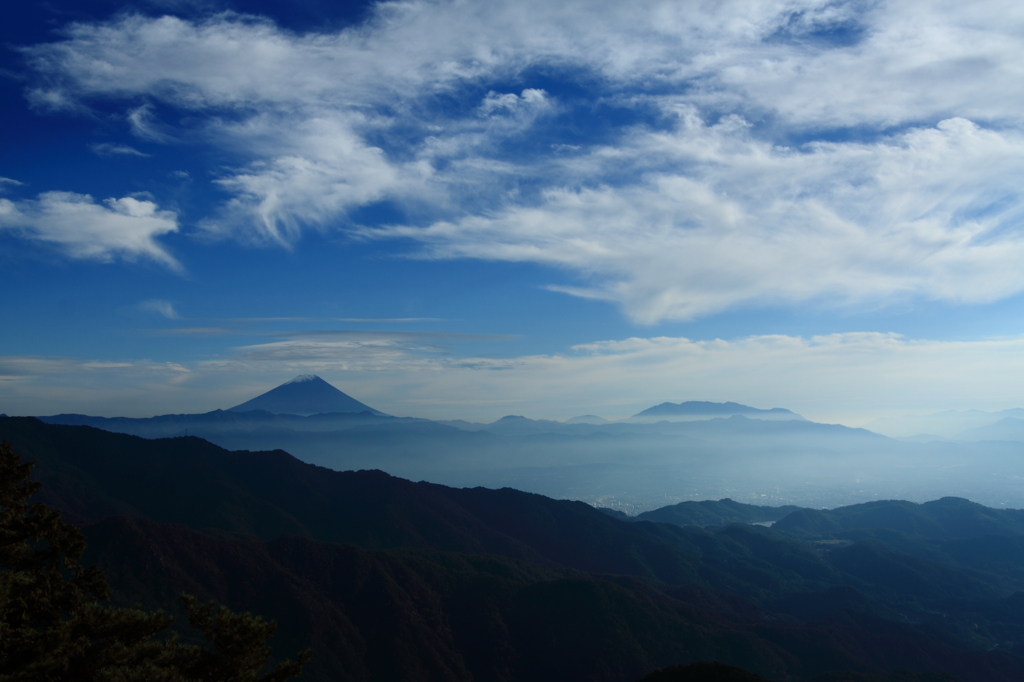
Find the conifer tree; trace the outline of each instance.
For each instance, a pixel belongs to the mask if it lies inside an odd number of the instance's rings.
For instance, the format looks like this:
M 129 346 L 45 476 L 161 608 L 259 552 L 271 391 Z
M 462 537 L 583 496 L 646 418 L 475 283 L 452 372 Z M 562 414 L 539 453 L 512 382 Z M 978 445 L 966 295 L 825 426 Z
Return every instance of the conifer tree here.
M 200 604 L 193 596 L 182 596 L 191 624 L 202 632 L 211 648 L 180 643 L 176 635 L 165 633 L 173 619 L 162 611 L 110 607 L 101 603 L 110 593 L 103 574 L 95 567 L 83 568 L 78 562 L 87 546 L 78 528 L 61 520 L 59 512 L 39 503 L 28 503 L 42 484 L 28 480 L 33 464 L 20 461 L 7 441 L 0 444 L 0 682 L 270 682 L 281 682 L 298 675 L 312 652 L 303 652 L 296 661 L 288 660 L 261 676 L 271 652 L 266 643 L 276 626 L 252 614 L 237 614 L 215 604 Z

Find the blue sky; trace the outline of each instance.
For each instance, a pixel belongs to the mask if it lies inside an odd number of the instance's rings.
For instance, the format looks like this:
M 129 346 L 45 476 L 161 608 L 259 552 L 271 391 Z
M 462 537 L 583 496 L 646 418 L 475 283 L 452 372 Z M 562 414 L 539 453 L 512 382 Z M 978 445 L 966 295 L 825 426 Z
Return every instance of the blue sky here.
M 364 402 L 394 414 L 488 420 L 510 413 L 559 418 L 588 413 L 623 417 L 665 400 L 732 400 L 762 407 L 784 406 L 816 419 L 857 424 L 882 415 L 1020 406 L 1024 373 L 1023 92 L 1020 68 L 1024 13 L 1015 3 L 855 2 L 548 2 L 264 3 L 154 2 L 50 2 L 4 11 L 0 140 L 0 308 L 7 332 L 0 343 L 0 413 L 129 415 L 203 411 L 233 405 L 298 374 L 317 373 Z

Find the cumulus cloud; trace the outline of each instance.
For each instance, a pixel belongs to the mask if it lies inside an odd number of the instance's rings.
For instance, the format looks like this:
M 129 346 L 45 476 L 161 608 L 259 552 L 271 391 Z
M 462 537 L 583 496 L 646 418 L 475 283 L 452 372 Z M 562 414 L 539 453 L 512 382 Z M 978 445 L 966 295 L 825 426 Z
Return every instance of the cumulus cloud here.
M 91 196 L 66 192 L 44 192 L 35 199 L 16 202 L 0 198 L 0 227 L 17 231 L 27 238 L 54 245 L 71 257 L 109 262 L 117 258 L 129 260 L 150 259 L 174 270 L 181 270 L 180 265 L 155 238 L 178 230 L 177 218 L 173 212 L 159 209 L 154 202 L 131 197 L 111 198 L 97 204 Z
M 501 94 L 494 91 L 489 92 L 480 106 L 481 116 L 492 116 L 496 114 L 505 114 L 536 116 L 551 110 L 551 104 L 547 92 L 542 89 L 527 88 L 519 95 L 512 93 Z
M 347 229 L 362 237 L 410 239 L 428 257 L 531 261 L 563 268 L 580 280 L 560 291 L 616 302 L 637 322 L 690 318 L 749 303 L 883 304 L 911 297 L 967 302 L 989 301 L 1024 290 L 1019 270 L 1024 92 L 1018 87 L 1024 8 L 1000 3 L 850 2 L 829 0 L 734 0 L 700 5 L 652 0 L 637 2 L 437 2 L 379 3 L 365 23 L 334 33 L 294 34 L 266 20 L 230 13 L 195 21 L 172 17 L 123 16 L 111 22 L 72 25 L 63 40 L 24 50 L 37 75 L 34 100 L 64 107 L 117 100 L 136 136 L 156 142 L 185 138 L 219 147 L 236 161 L 215 180 L 231 197 L 201 224 L 210 234 L 289 247 L 307 230 Z M 390 227 L 353 225 L 353 211 L 384 200 L 402 207 L 408 219 Z M 189 113 L 177 128 L 158 120 L 157 107 Z M 540 71 L 553 86 L 527 82 Z M 620 113 L 605 119 L 593 115 L 603 107 Z

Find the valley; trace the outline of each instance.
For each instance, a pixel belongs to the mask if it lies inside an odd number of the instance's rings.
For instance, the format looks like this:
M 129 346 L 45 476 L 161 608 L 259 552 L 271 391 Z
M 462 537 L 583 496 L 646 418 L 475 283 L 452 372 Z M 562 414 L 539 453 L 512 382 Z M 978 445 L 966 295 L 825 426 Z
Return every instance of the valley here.
M 102 568 L 114 589 L 114 602 L 168 608 L 181 620 L 174 596 L 182 590 L 276 620 L 281 627 L 272 645 L 288 652 L 311 645 L 316 653 L 302 680 L 428 679 L 433 680 L 600 680 L 631 682 L 659 667 L 716 659 L 771 679 L 809 679 L 837 669 L 884 676 L 900 668 L 951 674 L 964 682 L 1014 681 L 1024 674 L 1024 626 L 1017 603 L 1024 591 L 1018 546 L 1024 541 L 1024 512 L 994 509 L 955 497 L 927 503 L 875 502 L 822 511 L 804 508 L 776 510 L 730 501 L 679 504 L 631 519 L 584 504 L 510 489 L 460 488 L 406 480 L 376 470 L 336 471 L 301 462 L 282 451 L 228 451 L 195 436 L 151 440 L 82 426 L 52 425 L 30 418 L 0 418 L 0 436 L 36 466 L 33 476 L 44 485 L 38 497 L 84 528 L 89 546 L 86 559 Z

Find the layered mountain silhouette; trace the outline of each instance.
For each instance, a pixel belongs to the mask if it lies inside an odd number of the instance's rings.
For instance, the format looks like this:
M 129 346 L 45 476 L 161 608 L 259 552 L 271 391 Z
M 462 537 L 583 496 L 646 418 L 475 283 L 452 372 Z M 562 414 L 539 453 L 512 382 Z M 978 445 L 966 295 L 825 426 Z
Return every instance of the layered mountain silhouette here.
M 723 525 L 700 528 L 647 521 L 623 522 L 585 504 L 507 489 L 457 488 L 396 478 L 379 471 L 334 471 L 304 463 L 283 452 L 228 451 L 195 437 L 148 440 L 82 426 L 49 425 L 31 418 L 0 418 L 0 434 L 24 459 L 38 462 L 32 476 L 44 484 L 38 497 L 86 528 L 89 555 L 109 577 L 115 603 L 172 608 L 180 590 L 274 619 L 280 626 L 273 646 L 290 651 L 310 644 L 316 653 L 302 680 L 382 680 L 546 682 L 633 682 L 661 667 L 680 680 L 678 665 L 716 660 L 771 680 L 954 680 L 965 682 L 1018 682 L 1024 678 L 1024 520 L 1019 512 L 991 509 L 953 498 L 921 505 L 886 501 L 817 513 L 799 509 L 768 528 L 727 522 L 738 516 L 760 516 L 764 510 L 726 500 L 668 509 L 687 524 L 699 514 Z M 930 674 L 896 673 L 901 668 Z
M 513 487 L 557 498 L 572 497 L 624 510 L 644 510 L 676 500 L 681 487 L 704 499 L 730 498 L 749 503 L 775 502 L 817 507 L 891 497 L 926 499 L 957 490 L 972 490 L 971 496 L 982 504 L 1024 506 L 1024 492 L 1017 483 L 1024 472 L 1018 444 L 1003 442 L 928 444 L 905 443 L 862 429 L 798 419 L 770 420 L 740 415 L 680 420 L 651 417 L 650 422 L 568 423 L 510 415 L 489 424 L 386 416 L 372 411 L 319 413 L 306 416 L 255 409 L 139 418 L 111 418 L 69 414 L 39 417 L 47 423 L 90 426 L 150 438 L 196 435 L 230 450 L 282 449 L 304 461 L 336 469 L 380 469 L 401 477 L 460 486 Z M 314 380 L 284 386 L 316 386 Z M 303 410 L 294 403 L 282 409 Z M 323 404 L 310 409 L 333 409 Z M 772 494 L 767 500 L 753 494 Z
M 950 410 L 926 415 L 908 416 L 896 418 L 890 417 L 876 419 L 863 426 L 868 429 L 887 436 L 897 438 L 920 438 L 931 435 L 935 440 L 944 439 L 972 441 L 981 440 L 1013 440 L 1018 441 L 1024 439 L 1024 428 L 1011 433 L 1007 430 L 1024 419 L 1024 408 L 1014 408 L 995 412 L 988 412 L 977 410 L 956 411 Z
M 607 424 L 608 420 L 596 415 L 583 415 L 579 416 L 573 417 L 564 421 L 565 424 L 585 424 L 598 425 Z
M 257 397 L 229 409 L 230 412 L 243 412 L 261 410 L 275 414 L 289 414 L 303 416 L 332 413 L 355 413 L 368 412 L 375 415 L 384 414 L 347 395 L 316 375 L 301 375 Z
M 642 513 L 629 519 L 639 521 L 644 520 L 678 525 L 711 526 L 738 523 L 765 524 L 775 522 L 802 508 L 792 505 L 785 505 L 776 507 L 745 504 L 726 498 L 716 501 L 687 501 Z
M 745 502 L 769 502 L 817 507 L 896 497 L 924 500 L 958 491 L 970 491 L 971 498 L 985 504 L 1024 507 L 1024 490 L 1018 483 L 1024 472 L 1016 430 L 1024 440 L 1024 420 L 1006 418 L 969 442 L 902 442 L 867 430 L 809 421 L 786 408 L 760 409 L 736 403 L 691 402 L 655 406 L 627 420 L 609 422 L 590 414 L 563 422 L 510 415 L 489 423 L 388 416 L 340 391 L 316 376 L 303 376 L 229 410 L 139 418 L 103 417 L 69 414 L 38 417 L 47 423 L 90 426 L 150 438 L 196 435 L 230 450 L 282 449 L 304 461 L 336 469 L 379 469 L 400 477 L 459 486 L 512 487 L 557 498 L 570 497 L 634 513 L 682 498 L 719 499 L 727 496 Z
M 719 403 L 703 401 L 687 401 L 682 403 L 666 402 L 647 409 L 631 417 L 630 421 L 641 422 L 659 420 L 703 420 L 722 417 L 741 416 L 754 419 L 769 420 L 805 420 L 802 416 L 783 408 L 760 409 L 732 402 Z

